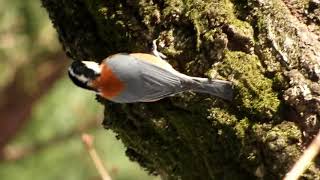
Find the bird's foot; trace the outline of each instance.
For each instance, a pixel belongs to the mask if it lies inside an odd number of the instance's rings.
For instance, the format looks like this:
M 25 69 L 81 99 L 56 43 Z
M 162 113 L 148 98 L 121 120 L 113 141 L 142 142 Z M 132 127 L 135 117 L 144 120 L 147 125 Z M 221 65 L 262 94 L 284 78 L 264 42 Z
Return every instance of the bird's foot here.
M 166 56 L 162 53 L 157 50 L 157 44 L 156 43 L 157 39 L 156 39 L 152 41 L 152 51 L 153 55 L 154 55 L 159 58 L 163 60 L 164 60 L 168 57 Z

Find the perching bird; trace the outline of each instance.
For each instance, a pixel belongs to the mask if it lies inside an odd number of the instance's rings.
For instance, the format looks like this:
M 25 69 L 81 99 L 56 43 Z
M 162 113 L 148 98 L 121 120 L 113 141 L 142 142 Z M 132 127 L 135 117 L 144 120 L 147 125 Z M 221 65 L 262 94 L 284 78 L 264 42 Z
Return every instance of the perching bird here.
M 68 70 L 69 77 L 75 84 L 83 88 L 94 91 L 103 97 L 111 101 L 119 103 L 150 102 L 156 101 L 175 94 L 186 91 L 191 91 L 210 94 L 217 97 L 227 100 L 232 100 L 233 94 L 232 82 L 219 80 L 213 80 L 206 78 L 192 77 L 178 72 L 167 62 L 160 58 L 159 54 L 151 55 L 152 54 L 136 53 L 128 54 L 120 53 L 108 57 L 99 64 L 95 62 L 87 61 L 74 61 Z

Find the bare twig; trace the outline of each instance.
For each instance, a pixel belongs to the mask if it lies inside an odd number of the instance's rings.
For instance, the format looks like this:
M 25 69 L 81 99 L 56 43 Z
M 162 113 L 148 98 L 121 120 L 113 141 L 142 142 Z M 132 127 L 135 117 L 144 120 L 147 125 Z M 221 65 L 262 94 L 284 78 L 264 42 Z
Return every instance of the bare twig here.
M 112 180 L 109 174 L 103 164 L 101 159 L 97 153 L 94 147 L 93 146 L 93 137 L 91 135 L 84 133 L 82 135 L 82 140 L 86 148 L 89 153 L 90 156 L 93 161 L 95 166 L 103 180 Z
M 308 166 L 315 157 L 319 152 L 320 148 L 320 130 L 319 132 L 315 138 L 309 146 L 304 152 L 300 159 L 296 162 L 292 169 L 286 175 L 284 179 L 285 180 L 297 180 L 302 173 L 308 168 Z

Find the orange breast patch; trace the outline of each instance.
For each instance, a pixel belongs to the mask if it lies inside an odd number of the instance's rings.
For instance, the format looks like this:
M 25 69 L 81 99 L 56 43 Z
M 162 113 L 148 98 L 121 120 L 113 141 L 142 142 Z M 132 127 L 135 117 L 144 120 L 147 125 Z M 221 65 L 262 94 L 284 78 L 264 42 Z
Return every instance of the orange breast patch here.
M 93 86 L 97 88 L 102 94 L 102 96 L 108 99 L 111 99 L 116 96 L 120 94 L 123 90 L 125 88 L 123 82 L 112 72 L 111 68 L 107 66 L 108 65 L 102 63 L 101 66 L 101 75 L 97 79 L 93 81 Z

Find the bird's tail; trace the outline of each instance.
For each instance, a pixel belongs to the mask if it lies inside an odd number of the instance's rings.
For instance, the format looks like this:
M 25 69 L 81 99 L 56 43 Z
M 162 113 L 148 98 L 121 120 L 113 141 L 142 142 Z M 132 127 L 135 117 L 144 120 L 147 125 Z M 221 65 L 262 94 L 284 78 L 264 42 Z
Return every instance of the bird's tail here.
M 230 101 L 233 99 L 233 85 L 231 82 L 222 80 L 213 80 L 206 78 L 191 77 L 192 81 L 192 83 L 188 85 L 190 85 L 190 90 L 196 92 L 209 94 L 223 99 Z

